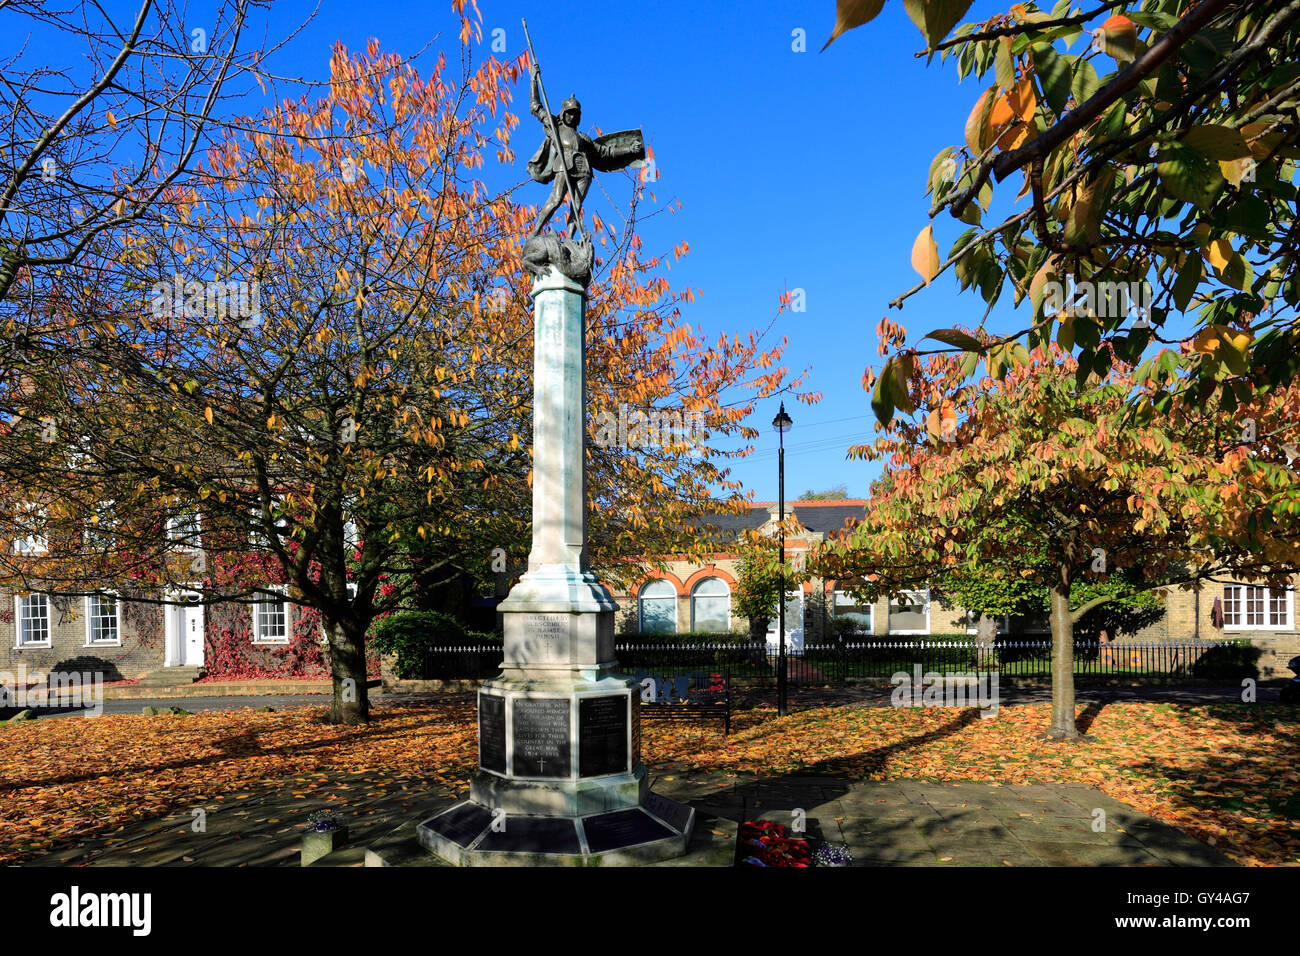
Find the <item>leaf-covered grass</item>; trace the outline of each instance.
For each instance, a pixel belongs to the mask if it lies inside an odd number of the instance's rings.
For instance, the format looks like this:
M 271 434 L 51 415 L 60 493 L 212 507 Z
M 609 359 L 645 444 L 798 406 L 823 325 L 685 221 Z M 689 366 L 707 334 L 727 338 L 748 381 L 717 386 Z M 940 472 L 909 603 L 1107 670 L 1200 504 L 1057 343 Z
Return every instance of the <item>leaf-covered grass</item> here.
M 732 734 L 724 739 L 714 723 L 648 722 L 644 728 L 644 757 L 655 769 L 763 775 L 833 773 L 857 779 L 910 779 L 1085 783 L 1214 845 L 1242 864 L 1300 865 L 1300 714 L 1262 705 L 1175 706 L 1135 702 L 1080 710 L 1092 742 L 1083 745 L 1040 740 L 1049 718 L 1046 703 L 1002 708 L 996 720 L 981 720 L 973 710 L 841 706 L 810 709 L 778 719 L 770 707 L 737 712 Z M 0 736 L 0 862 L 16 863 L 118 828 L 129 822 L 161 816 L 222 795 L 315 772 L 418 775 L 456 791 L 475 764 L 475 723 L 472 703 L 436 707 L 409 705 L 376 708 L 373 724 L 362 728 L 330 726 L 319 721 L 324 709 L 306 708 L 279 713 L 246 711 L 158 717 L 116 715 L 31 722 L 9 727 Z
M 776 719 L 771 710 L 743 713 L 733 727 L 739 728 L 725 743 L 702 728 L 687 728 L 671 737 L 650 733 L 654 757 L 683 769 L 722 770 L 766 775 L 830 773 L 857 779 L 900 779 L 995 781 L 1006 783 L 1067 782 L 1087 784 L 1213 845 L 1244 865 L 1300 865 L 1300 712 L 1255 704 L 1198 706 L 1128 703 L 1079 709 L 1081 728 L 1087 727 L 1089 743 L 1050 742 L 1039 738 L 1049 723 L 1049 704 L 1003 707 L 995 720 L 980 720 L 975 710 L 852 707 L 819 708 Z

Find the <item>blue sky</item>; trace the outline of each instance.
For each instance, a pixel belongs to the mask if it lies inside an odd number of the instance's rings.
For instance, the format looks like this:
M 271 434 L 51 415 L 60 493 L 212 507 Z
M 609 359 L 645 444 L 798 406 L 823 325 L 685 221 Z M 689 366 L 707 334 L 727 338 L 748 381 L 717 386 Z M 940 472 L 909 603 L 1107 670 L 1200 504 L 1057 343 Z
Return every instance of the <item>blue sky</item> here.
M 691 251 L 668 273 L 673 285 L 702 291 L 685 317 L 711 334 L 767 328 L 783 289 L 805 290 L 806 312 L 784 312 L 771 328 L 770 339 L 789 338 L 784 364 L 795 373 L 810 366 L 806 389 L 824 394 L 817 406 L 786 402 L 795 427 L 787 436 L 787 495 L 843 483 L 863 497 L 879 466 L 844 459 L 846 446 L 873 437 L 871 407 L 860 380 L 867 364 L 877 364 L 875 329 L 892 298 L 918 281 L 908 262 L 914 237 L 927 222 L 923 181 L 934 153 L 957 141 L 979 88 L 969 81 L 958 87 L 956 71 L 913 56 L 925 44 L 899 3 L 888 3 L 878 19 L 819 52 L 835 21 L 835 0 L 806 3 L 688 3 L 678 0 L 550 4 L 480 0 L 485 44 L 502 28 L 508 56 L 524 47 L 520 16 L 527 17 L 549 97 L 557 101 L 574 91 L 582 102 L 582 124 L 609 130 L 641 125 L 660 171 L 654 194 L 660 204 L 681 202 L 681 211 L 642 222 L 646 246 L 666 251 L 685 240 Z M 444 43 L 455 38 L 449 3 L 346 4 L 323 0 L 316 20 L 283 56 L 306 74 L 324 68 L 325 50 L 336 37 L 354 48 L 376 35 L 383 47 L 412 52 L 441 31 Z M 984 303 L 957 295 L 956 283 L 946 276 L 892 317 L 920 335 L 940 325 L 979 320 Z M 770 426 L 778 403 L 769 399 L 754 411 L 762 435 L 753 456 L 736 462 L 734 471 L 758 499 L 776 498 L 776 437 Z M 541 130 L 526 112 L 526 86 L 515 91 L 522 123 L 515 142 L 519 178 Z M 936 231 L 943 251 L 967 226 L 941 221 Z M 613 199 L 627 201 L 628 185 L 615 175 L 603 183 Z M 543 188 L 516 193 L 523 202 L 540 203 Z M 796 30 L 806 31 L 806 52 L 796 52 Z M 603 216 L 612 212 L 603 198 L 596 198 Z M 289 8 L 276 11 L 287 27 Z
M 769 326 L 783 289 L 804 289 L 807 311 L 780 315 L 769 336 L 789 338 L 785 365 L 794 372 L 810 366 L 806 387 L 825 396 L 811 407 L 786 400 L 796 426 L 787 436 L 787 496 L 842 483 L 863 496 L 878 466 L 844 459 L 847 446 L 873 437 L 871 410 L 860 382 L 865 366 L 880 363 L 874 331 L 890 299 L 918 280 L 908 261 L 913 240 L 926 221 L 925 174 L 936 151 L 959 141 L 969 108 L 982 87 L 957 83 L 955 66 L 925 65 L 922 37 L 896 0 L 871 24 L 849 33 L 818 54 L 834 23 L 834 0 L 790 3 L 702 3 L 680 0 L 547 3 L 481 0 L 485 46 L 503 28 L 507 56 L 524 49 L 520 17 L 527 17 L 549 95 L 554 101 L 576 92 L 583 104 L 583 128 L 643 128 L 661 175 L 654 192 L 660 206 L 680 201 L 682 210 L 645 221 L 640 228 L 649 248 L 666 251 L 685 239 L 691 250 L 669 273 L 674 286 L 701 290 L 685 317 L 712 335 Z M 322 77 L 334 39 L 358 49 L 373 35 L 384 48 L 411 53 L 427 43 L 453 49 L 457 24 L 447 1 L 356 3 L 322 0 L 315 21 L 276 58 L 277 72 Z M 933 327 L 978 321 L 984 303 L 958 294 L 955 281 L 946 276 L 891 316 L 919 336 Z M 753 420 L 762 432 L 755 454 L 734 464 L 734 472 L 759 500 L 776 498 L 776 437 L 769 426 L 779 401 L 759 405 Z M 515 91 L 522 124 L 516 138 L 516 180 L 542 131 L 527 111 L 526 85 Z M 272 36 L 302 19 L 308 5 L 282 1 L 272 8 Z M 943 253 L 965 226 L 953 220 L 935 226 Z M 626 202 L 630 188 L 618 175 L 604 181 L 613 200 Z M 545 189 L 537 185 L 516 194 L 523 202 L 540 203 Z M 806 52 L 795 52 L 793 30 L 806 30 Z M 593 190 L 598 212 L 612 214 L 609 204 Z M 972 13 L 994 13 L 996 3 L 980 3 Z
M 661 176 L 653 191 L 660 207 L 681 202 L 681 211 L 645 220 L 639 227 L 649 249 L 667 252 L 684 239 L 692 250 L 669 273 L 674 287 L 700 290 L 685 318 L 712 336 L 768 327 L 784 289 L 803 290 L 807 311 L 780 315 L 768 339 L 789 338 L 784 365 L 794 373 L 809 368 L 805 389 L 824 394 L 814 407 L 786 401 L 796 426 L 787 436 L 787 495 L 842 483 L 863 496 L 879 466 L 845 460 L 847 446 L 873 438 L 873 419 L 860 379 L 867 365 L 880 365 L 874 328 L 885 313 L 908 327 L 913 342 L 930 329 L 979 322 L 985 305 L 976 293 L 960 295 L 950 272 L 895 311 L 886 303 L 918 280 L 909 263 L 912 241 L 927 222 L 926 173 L 935 152 L 961 141 L 964 122 L 984 84 L 970 79 L 958 85 L 955 66 L 914 56 L 925 43 L 897 0 L 890 0 L 876 21 L 842 36 L 826 52 L 818 52 L 833 26 L 835 0 L 776 3 L 580 0 L 560 4 L 521 0 L 481 0 L 484 55 L 498 28 L 512 58 L 525 46 L 519 17 L 527 16 L 552 100 L 576 92 L 583 104 L 583 128 L 643 128 Z M 269 62 L 274 72 L 313 79 L 326 78 L 330 46 L 337 40 L 356 50 L 376 36 L 382 48 L 410 55 L 425 46 L 455 52 L 459 25 L 448 0 L 367 3 L 321 0 L 314 20 Z M 762 431 L 755 454 L 734 464 L 734 472 L 760 500 L 776 495 L 776 442 L 770 424 L 780 399 L 763 401 L 751 422 Z M 503 184 L 525 179 L 524 163 L 543 133 L 527 112 L 527 83 L 520 83 L 515 98 L 521 121 L 513 170 L 484 170 L 485 179 Z M 298 0 L 277 0 L 269 14 L 266 36 L 278 40 L 300 23 L 313 7 Z M 1007 293 L 987 325 L 994 331 L 1018 328 L 1026 321 L 1027 308 L 1013 313 Z M 944 214 L 935 224 L 941 258 L 966 226 Z M 613 201 L 626 204 L 631 186 L 618 174 L 602 180 Z M 991 216 L 1009 211 L 1019 176 L 1005 182 Z M 965 19 L 981 19 L 1005 9 L 1005 4 L 979 0 Z M 541 203 L 545 188 L 529 184 L 515 194 L 523 202 Z M 596 188 L 587 204 L 608 217 L 614 212 Z M 188 8 L 197 23 L 212 0 Z M 112 7 L 122 15 L 136 6 L 121 0 Z M 795 51 L 798 30 L 805 31 L 805 52 Z

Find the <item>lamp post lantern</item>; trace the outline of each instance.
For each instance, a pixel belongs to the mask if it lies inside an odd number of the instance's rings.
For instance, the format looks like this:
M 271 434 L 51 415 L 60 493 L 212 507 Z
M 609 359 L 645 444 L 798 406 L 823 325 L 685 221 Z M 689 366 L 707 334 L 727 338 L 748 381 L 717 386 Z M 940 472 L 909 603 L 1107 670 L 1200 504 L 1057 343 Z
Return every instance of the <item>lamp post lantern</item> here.
M 780 409 L 772 424 L 779 437 L 778 473 L 779 511 L 780 591 L 778 599 L 779 607 L 778 682 L 778 716 L 785 716 L 787 712 L 787 667 L 785 626 L 786 596 L 784 519 L 784 452 L 783 441 L 784 433 L 792 427 L 792 420 L 785 410 L 783 401 Z

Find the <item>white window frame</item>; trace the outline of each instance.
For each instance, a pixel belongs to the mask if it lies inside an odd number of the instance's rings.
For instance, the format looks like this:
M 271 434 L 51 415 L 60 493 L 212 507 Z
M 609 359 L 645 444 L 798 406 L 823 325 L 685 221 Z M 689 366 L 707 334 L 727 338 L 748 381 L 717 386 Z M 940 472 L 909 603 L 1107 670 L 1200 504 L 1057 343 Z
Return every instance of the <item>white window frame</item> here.
M 734 592 L 726 580 L 717 574 L 712 574 L 698 580 L 692 587 L 688 596 L 690 604 L 690 633 L 697 633 L 696 610 L 695 604 L 697 592 L 701 586 L 710 581 L 718 581 L 726 588 L 727 606 L 727 620 L 726 627 L 717 633 L 730 633 L 732 624 L 732 612 Z M 716 598 L 722 595 L 702 595 L 706 598 Z
M 1290 588 L 1285 589 L 1286 600 L 1285 605 L 1285 621 L 1280 624 L 1270 624 L 1272 598 L 1277 590 L 1264 586 L 1245 584 L 1225 585 L 1223 598 L 1224 610 L 1224 629 L 1234 631 L 1266 631 L 1295 630 L 1294 603 L 1294 590 Z M 1251 590 L 1262 591 L 1263 622 L 1259 624 L 1241 623 L 1235 624 L 1229 623 L 1228 592 L 1234 590 L 1242 592 L 1239 602 L 1241 603 L 1243 618 L 1245 614 L 1245 596 Z
M 287 588 L 283 586 L 275 586 L 264 589 L 252 604 L 251 643 L 255 645 L 286 645 L 291 642 L 292 630 L 292 621 L 289 602 L 287 600 Z M 283 604 L 284 624 L 284 638 L 261 638 L 262 605 Z M 277 595 L 279 600 L 272 600 L 270 593 Z
M 875 601 L 864 605 L 858 603 L 856 599 L 846 591 L 836 588 L 832 592 L 832 599 L 833 617 L 837 618 L 841 615 L 839 609 L 842 604 L 856 609 L 865 607 L 868 619 L 866 634 L 875 635 Z M 855 610 L 845 613 L 859 614 L 863 612 Z M 846 598 L 842 602 L 841 597 Z
M 193 552 L 202 551 L 202 523 L 201 516 L 198 510 L 186 511 L 185 518 L 193 520 L 195 531 L 192 539 L 177 536 L 176 530 L 182 519 L 180 515 L 168 516 L 166 524 L 166 539 L 173 544 L 179 545 L 185 550 Z
M 905 589 L 889 599 L 890 608 L 888 612 L 889 620 L 888 633 L 892 635 L 929 635 L 931 631 L 931 592 L 928 587 L 923 589 Z M 891 608 L 895 602 L 895 597 L 903 595 L 924 595 L 924 604 L 925 624 L 924 629 L 895 629 L 893 624 L 894 616 Z
M 644 630 L 644 618 L 642 604 L 645 590 L 653 585 L 662 583 L 672 590 L 673 613 L 672 624 L 672 630 L 668 632 L 653 632 L 651 636 L 662 634 L 676 634 L 678 629 L 677 613 L 678 609 L 677 600 L 679 596 L 675 586 L 665 578 L 657 578 L 644 583 L 637 593 L 638 634 L 644 634 L 651 633 Z M 668 601 L 669 595 L 655 596 L 651 595 L 650 600 Z
M 16 506 L 17 510 L 17 518 L 15 529 L 31 532 L 22 536 L 16 534 L 12 543 L 13 553 L 20 555 L 40 555 L 49 553 L 49 541 L 47 535 L 38 534 L 35 528 L 27 525 L 43 524 L 46 519 L 46 509 L 36 503 L 21 503 Z
M 100 502 L 96 509 L 94 517 L 98 517 L 98 521 L 87 521 L 85 530 L 83 534 L 83 542 L 87 548 L 94 548 L 113 549 L 113 532 L 110 519 L 116 502 L 110 501 Z
M 87 595 L 84 599 L 84 608 L 86 623 L 85 647 L 122 646 L 122 604 L 118 592 L 103 592 L 95 595 Z M 116 638 L 111 641 L 93 639 L 94 629 L 93 602 L 105 598 L 111 598 L 114 603 L 115 630 Z
M 53 623 L 52 618 L 52 609 L 49 595 L 38 592 L 29 592 L 25 594 L 16 594 L 14 598 L 15 604 L 14 622 L 15 626 L 15 649 L 32 648 L 50 648 L 52 644 Z M 42 641 L 30 641 L 24 642 L 22 638 L 24 618 L 23 610 L 25 597 L 44 597 L 45 609 L 46 639 Z

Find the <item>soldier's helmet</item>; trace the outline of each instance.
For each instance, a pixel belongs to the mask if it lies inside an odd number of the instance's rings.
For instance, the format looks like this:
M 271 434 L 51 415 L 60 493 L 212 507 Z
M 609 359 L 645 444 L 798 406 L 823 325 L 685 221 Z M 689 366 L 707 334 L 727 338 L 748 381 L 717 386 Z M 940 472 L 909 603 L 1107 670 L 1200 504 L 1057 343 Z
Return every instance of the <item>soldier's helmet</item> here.
M 571 95 L 562 102 L 559 115 L 562 119 L 567 113 L 572 112 L 576 114 L 574 126 L 580 121 L 581 113 L 581 107 L 579 102 L 575 95 Z

